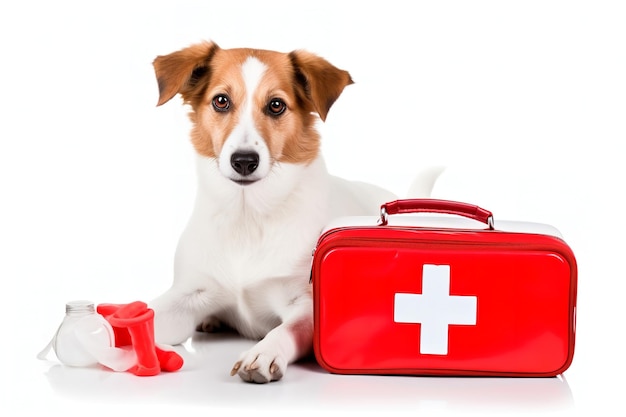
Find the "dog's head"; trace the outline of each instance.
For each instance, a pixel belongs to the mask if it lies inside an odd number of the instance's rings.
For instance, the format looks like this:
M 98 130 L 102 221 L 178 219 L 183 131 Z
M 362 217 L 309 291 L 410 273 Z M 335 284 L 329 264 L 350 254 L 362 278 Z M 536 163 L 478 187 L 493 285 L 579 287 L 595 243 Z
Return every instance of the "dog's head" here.
M 319 134 L 314 127 L 318 116 L 324 121 L 330 108 L 346 86 L 352 83 L 349 73 L 335 67 L 325 60 L 306 51 L 296 51 L 285 53 L 254 49 L 223 49 L 211 42 L 204 42 L 155 59 L 154 64 L 160 93 L 158 105 L 162 105 L 179 93 L 192 110 L 190 116 L 193 126 L 191 135 L 193 146 L 199 154 L 216 160 L 224 177 L 240 185 L 248 185 L 267 177 L 275 164 L 284 163 L 307 164 L 317 157 L 320 146 Z

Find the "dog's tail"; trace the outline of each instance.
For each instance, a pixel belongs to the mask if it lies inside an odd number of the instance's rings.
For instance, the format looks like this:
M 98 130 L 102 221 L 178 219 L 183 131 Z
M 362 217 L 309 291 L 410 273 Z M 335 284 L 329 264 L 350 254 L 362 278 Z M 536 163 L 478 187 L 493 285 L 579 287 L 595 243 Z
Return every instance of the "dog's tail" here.
M 421 171 L 418 174 L 410 185 L 406 198 L 431 198 L 433 189 L 437 180 L 445 169 L 443 166 L 432 166 Z

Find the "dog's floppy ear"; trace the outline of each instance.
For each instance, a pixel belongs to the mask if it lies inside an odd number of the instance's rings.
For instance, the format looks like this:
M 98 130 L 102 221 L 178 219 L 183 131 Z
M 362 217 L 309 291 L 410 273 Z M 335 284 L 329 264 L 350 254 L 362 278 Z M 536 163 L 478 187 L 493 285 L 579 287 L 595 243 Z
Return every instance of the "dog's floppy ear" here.
M 208 65 L 212 57 L 219 48 L 219 46 L 212 42 L 203 42 L 164 56 L 157 56 L 153 63 L 159 88 L 159 98 L 157 106 L 164 104 L 172 98 L 178 93 L 181 93 L 185 102 L 189 102 L 192 96 L 194 91 L 203 77 L 208 74 L 209 69 Z
M 324 59 L 306 51 L 301 50 L 297 50 L 290 53 L 289 56 L 294 67 L 296 80 L 297 82 L 304 90 L 305 97 L 311 102 L 315 110 L 323 121 L 325 121 L 328 111 L 346 86 L 353 83 L 350 74 L 346 71 L 337 68 Z

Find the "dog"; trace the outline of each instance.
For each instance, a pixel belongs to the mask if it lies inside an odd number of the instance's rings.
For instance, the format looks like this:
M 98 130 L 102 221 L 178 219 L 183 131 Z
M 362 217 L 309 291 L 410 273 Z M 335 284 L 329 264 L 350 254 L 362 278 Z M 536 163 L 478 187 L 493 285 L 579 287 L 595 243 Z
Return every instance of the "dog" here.
M 346 87 L 353 83 L 351 75 L 311 52 L 296 50 L 288 53 L 248 48 L 223 49 L 213 42 L 205 41 L 156 58 L 153 63 L 159 89 L 158 107 L 179 94 L 190 109 L 191 142 L 197 154 L 197 195 L 193 211 L 176 249 L 172 287 L 149 304 L 155 312 L 155 339 L 158 343 L 174 345 L 184 342 L 197 330 L 210 331 L 226 326 L 258 343 L 237 358 L 231 372 L 247 382 L 264 383 L 280 380 L 291 363 L 311 353 L 313 332 L 313 299 L 309 281 L 312 252 L 323 228 L 333 218 L 346 215 L 377 215 L 381 204 L 398 198 L 395 194 L 376 186 L 344 180 L 329 174 L 320 151 L 320 136 L 315 123 L 325 121 L 331 107 Z

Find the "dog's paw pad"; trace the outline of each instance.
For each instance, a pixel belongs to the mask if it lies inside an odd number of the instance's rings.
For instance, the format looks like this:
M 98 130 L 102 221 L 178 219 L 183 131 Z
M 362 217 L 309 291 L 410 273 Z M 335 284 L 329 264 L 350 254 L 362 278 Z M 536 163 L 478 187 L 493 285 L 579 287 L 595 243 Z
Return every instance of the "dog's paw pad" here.
M 215 317 L 209 317 L 206 319 L 196 327 L 196 331 L 208 333 L 213 333 L 226 331 L 230 328 Z

